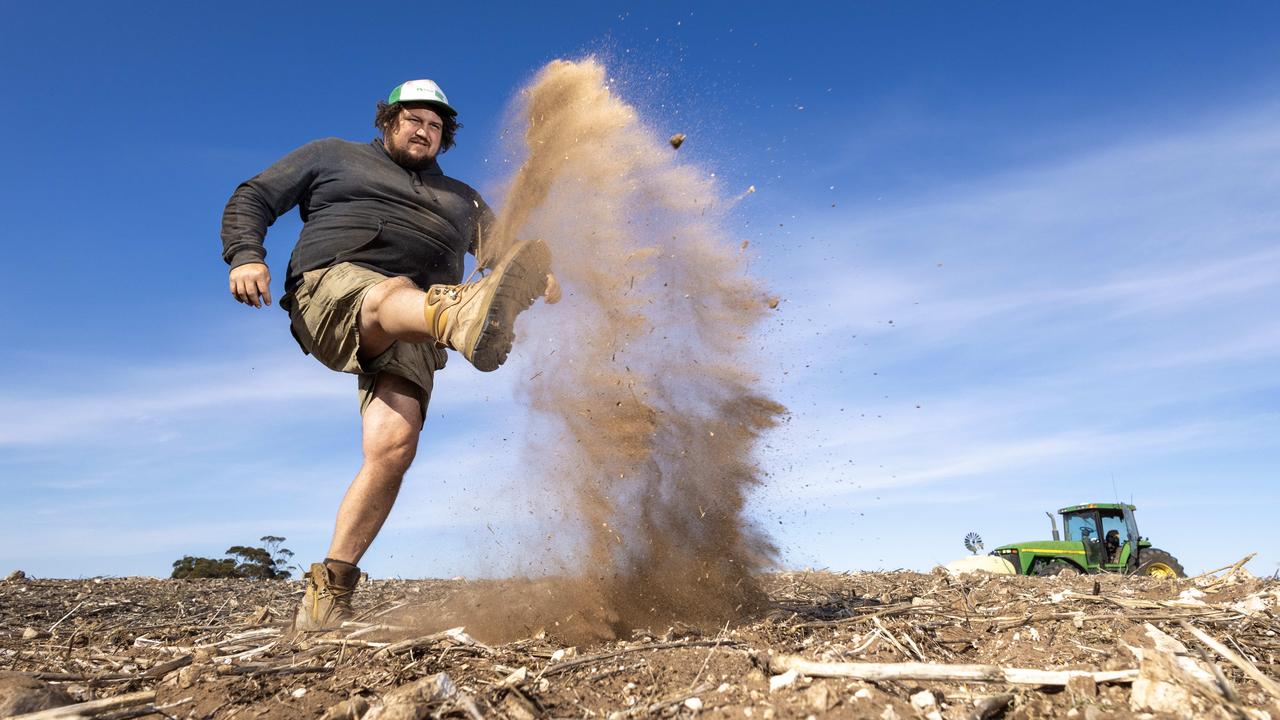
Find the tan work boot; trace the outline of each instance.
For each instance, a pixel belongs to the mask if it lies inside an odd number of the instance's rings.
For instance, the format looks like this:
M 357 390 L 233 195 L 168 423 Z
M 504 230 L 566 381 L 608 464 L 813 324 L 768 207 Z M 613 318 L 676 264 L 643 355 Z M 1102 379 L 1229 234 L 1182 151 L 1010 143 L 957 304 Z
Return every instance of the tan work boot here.
M 545 243 L 538 240 L 518 242 L 500 259 L 489 275 L 475 282 L 459 285 L 433 285 L 428 290 L 424 310 L 425 320 L 439 343 L 457 350 L 476 368 L 485 372 L 495 370 L 506 360 L 514 340 L 514 324 L 516 316 L 530 305 L 545 290 L 550 266 L 550 252 Z
M 294 619 L 293 626 L 294 631 L 320 631 L 334 628 L 353 616 L 352 601 L 353 592 L 360 579 L 361 573 L 358 567 L 345 563 L 330 565 L 323 563 L 314 563 L 306 576 L 306 591 Z

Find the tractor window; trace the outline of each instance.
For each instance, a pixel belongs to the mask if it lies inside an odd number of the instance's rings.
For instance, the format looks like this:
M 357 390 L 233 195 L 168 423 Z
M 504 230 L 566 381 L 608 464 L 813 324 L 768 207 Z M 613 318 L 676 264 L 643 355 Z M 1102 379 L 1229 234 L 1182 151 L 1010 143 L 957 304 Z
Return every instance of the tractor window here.
M 1129 533 L 1123 515 L 1102 515 L 1102 522 L 1104 539 L 1110 535 L 1113 530 L 1118 534 L 1118 542 L 1122 544 L 1129 540 Z
M 1103 542 L 1106 563 L 1115 564 L 1121 563 L 1122 550 L 1129 538 L 1128 528 L 1124 518 L 1123 514 L 1102 512 L 1101 519 L 1104 537 Z
M 1096 535 L 1097 531 L 1093 513 L 1071 514 L 1066 517 L 1066 531 L 1065 540 L 1083 540 L 1087 537 L 1097 541 Z

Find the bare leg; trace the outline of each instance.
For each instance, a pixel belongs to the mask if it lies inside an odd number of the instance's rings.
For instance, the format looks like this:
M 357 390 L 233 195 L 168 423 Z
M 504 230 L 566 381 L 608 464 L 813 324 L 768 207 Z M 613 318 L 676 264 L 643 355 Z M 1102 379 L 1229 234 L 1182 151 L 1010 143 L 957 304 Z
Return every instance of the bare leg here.
M 435 339 L 430 333 L 424 315 L 426 293 L 406 278 L 396 277 L 379 283 L 368 290 L 362 302 L 359 318 L 361 357 L 375 357 L 387 349 L 397 340 L 412 342 L 427 342 Z
M 418 390 L 414 384 L 398 376 L 383 373 L 378 379 L 372 399 L 366 409 L 362 420 L 364 462 L 339 507 L 334 533 L 327 557 L 357 565 L 387 518 L 397 496 L 404 475 L 414 458 L 422 425 Z
M 418 343 L 442 340 L 434 336 L 425 316 L 427 293 L 407 278 L 397 277 L 380 282 L 367 291 L 362 302 L 359 321 L 361 356 L 367 358 L 374 357 L 387 349 L 397 340 Z M 547 262 L 545 246 L 538 244 L 542 248 L 542 259 L 534 249 L 525 254 L 521 265 L 513 259 L 512 270 L 507 272 L 507 279 L 519 288 L 521 283 L 536 282 L 536 291 L 550 302 L 558 301 L 562 292 L 556 279 L 538 265 Z M 528 306 L 527 302 L 517 306 L 508 305 L 507 309 L 513 316 Z M 512 318 L 507 318 L 503 325 L 509 325 Z

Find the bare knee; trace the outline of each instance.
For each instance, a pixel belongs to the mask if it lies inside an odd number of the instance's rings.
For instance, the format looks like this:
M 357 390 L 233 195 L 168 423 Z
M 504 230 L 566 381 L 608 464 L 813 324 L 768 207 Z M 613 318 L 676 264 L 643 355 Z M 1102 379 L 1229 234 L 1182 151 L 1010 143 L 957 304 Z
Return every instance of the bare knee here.
M 378 283 L 367 290 L 361 304 L 360 311 L 361 321 L 380 326 L 382 311 L 389 298 L 399 291 L 417 289 L 416 285 L 407 277 L 393 277 Z
M 373 357 L 387 349 L 396 339 L 411 342 L 423 342 L 431 338 L 423 329 L 422 292 L 410 279 L 403 277 L 394 277 L 376 284 L 367 291 L 362 301 L 359 316 L 360 345 L 362 357 Z
M 402 474 L 408 470 L 416 455 L 419 433 L 415 428 L 400 428 L 395 430 L 387 429 L 364 438 L 363 450 L 366 463 L 380 466 L 387 471 Z
M 422 410 L 417 386 L 402 377 L 385 373 L 378 376 L 371 401 L 365 411 L 363 419 L 363 450 L 366 464 L 374 464 L 392 474 L 403 474 L 410 466 L 415 456 L 422 424 Z

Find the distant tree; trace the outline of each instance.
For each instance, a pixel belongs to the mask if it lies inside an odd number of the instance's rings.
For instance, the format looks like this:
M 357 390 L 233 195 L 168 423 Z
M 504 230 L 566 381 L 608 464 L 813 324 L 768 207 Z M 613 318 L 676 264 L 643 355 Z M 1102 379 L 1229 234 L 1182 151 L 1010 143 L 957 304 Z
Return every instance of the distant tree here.
M 174 562 L 171 577 L 177 579 L 202 578 L 223 578 L 238 577 L 237 570 L 237 562 L 233 559 L 215 559 L 202 557 L 184 556 L 183 558 Z
M 287 566 L 294 553 L 281 545 L 287 538 L 269 535 L 259 538 L 264 547 L 233 546 L 224 553 L 232 557 L 220 559 L 186 556 L 174 562 L 171 579 L 214 578 L 289 579 L 292 573 Z
M 275 573 L 275 579 L 288 579 L 291 573 L 288 569 L 288 564 L 295 555 L 292 551 L 281 546 L 286 539 L 285 537 L 268 535 L 260 539 L 271 558 L 271 565 Z

